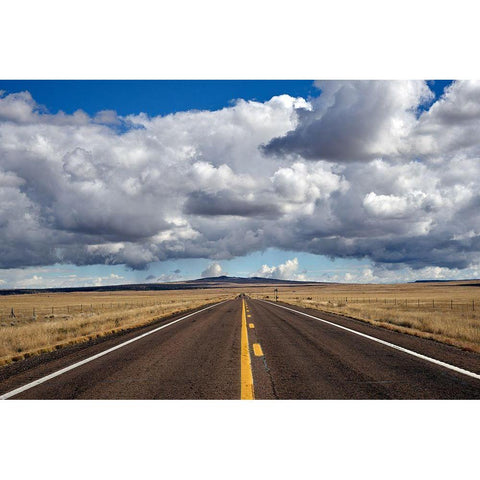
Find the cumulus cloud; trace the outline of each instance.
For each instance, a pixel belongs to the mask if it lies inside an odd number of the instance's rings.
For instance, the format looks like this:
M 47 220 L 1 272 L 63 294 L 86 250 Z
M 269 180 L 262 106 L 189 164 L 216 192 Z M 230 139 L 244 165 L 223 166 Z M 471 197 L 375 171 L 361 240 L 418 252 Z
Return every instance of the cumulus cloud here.
M 206 269 L 202 271 L 201 276 L 203 278 L 216 277 L 221 276 L 226 274 L 219 263 L 211 263 Z
M 469 268 L 461 269 L 442 267 L 424 267 L 419 269 L 415 269 L 410 267 L 394 268 L 385 265 L 381 265 L 372 267 L 365 267 L 358 269 L 353 269 L 343 272 L 334 272 L 321 275 L 319 280 L 323 281 L 349 283 L 384 283 L 413 282 L 419 280 L 444 280 L 442 281 L 451 280 L 475 279 L 480 277 L 480 264 L 472 264 Z
M 143 114 L 121 118 L 127 131 L 119 133 L 108 125 L 117 121 L 112 112 L 102 112 L 93 119 L 82 113 L 52 115 L 42 110 L 27 92 L 4 95 L 0 98 L 0 178 L 2 182 L 0 216 L 0 268 L 9 268 L 58 263 L 91 264 L 99 263 L 126 264 L 133 268 L 144 268 L 151 262 L 170 258 L 197 257 L 213 258 L 218 250 L 215 233 L 208 231 L 208 223 L 201 218 L 221 215 L 229 217 L 277 217 L 276 195 L 268 178 L 273 162 L 264 165 L 265 175 L 252 175 L 252 165 L 261 163 L 257 146 L 271 137 L 287 131 L 295 125 L 297 108 L 305 105 L 306 101 L 283 95 L 264 103 L 239 101 L 234 106 L 214 112 L 196 111 L 151 118 Z M 229 239 L 224 237 L 222 256 L 235 255 L 238 237 Z
M 288 280 L 295 280 L 302 281 L 306 280 L 306 272 L 298 273 L 299 266 L 297 257 L 292 259 L 289 259 L 284 263 L 277 266 L 269 266 L 265 264 L 251 276 L 258 277 L 277 279 Z
M 216 262 L 271 248 L 347 258 L 368 258 L 377 269 L 383 266 L 414 269 L 467 269 L 480 261 L 480 82 L 456 81 L 429 107 L 433 97 L 425 81 L 319 82 L 320 95 L 308 101 L 283 94 L 265 102 L 239 100 L 230 107 L 215 111 L 188 111 L 154 118 L 138 112 L 122 117 L 108 110 L 91 117 L 83 112 L 49 114 L 28 92 L 0 93 L 0 269 L 59 264 L 123 264 L 136 269 L 146 268 L 151 262 L 183 258 L 204 258 Z M 304 275 L 294 269 L 294 259 L 282 266 L 264 266 L 261 275 Z
M 433 104 L 431 108 L 421 116 L 413 136 L 410 151 L 424 157 L 439 161 L 443 158 L 450 157 L 474 157 L 480 155 L 480 145 L 478 141 L 480 130 L 480 81 L 459 81 L 453 83 L 439 100 Z
M 4 288 L 24 288 L 28 289 L 33 288 L 61 288 L 84 287 L 110 285 L 119 285 L 128 283 L 124 276 L 113 273 L 106 275 L 100 275 L 96 276 L 88 275 L 66 273 L 66 270 L 61 271 L 57 266 L 51 267 L 41 267 L 33 269 L 10 269 L 3 272 L 5 276 L 5 280 L 0 280 L 0 285 Z
M 304 112 L 299 123 L 295 129 L 283 136 L 271 140 L 264 149 L 268 153 L 284 154 L 294 152 L 308 159 L 342 161 L 367 160 L 386 155 L 396 154 L 416 124 L 416 109 L 422 104 L 430 100 L 433 95 L 424 81 L 318 81 L 317 85 L 323 93 L 313 103 L 311 110 Z
M 148 275 L 145 279 L 145 282 L 150 283 L 155 283 L 174 282 L 178 281 L 182 279 L 182 276 L 180 275 L 180 271 L 181 270 L 177 269 L 176 270 L 169 272 L 160 274 L 159 276 L 152 275 Z

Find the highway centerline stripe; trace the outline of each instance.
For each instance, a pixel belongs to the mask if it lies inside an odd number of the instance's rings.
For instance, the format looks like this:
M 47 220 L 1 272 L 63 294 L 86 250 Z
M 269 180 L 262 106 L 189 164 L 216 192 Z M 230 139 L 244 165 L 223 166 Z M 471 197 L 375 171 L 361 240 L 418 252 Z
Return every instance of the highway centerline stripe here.
M 263 356 L 263 352 L 260 344 L 258 343 L 254 343 L 253 346 L 254 354 L 257 356 Z
M 262 300 L 260 300 L 273 305 L 319 321 L 355 334 L 379 343 L 429 362 L 468 376 L 480 380 L 480 375 L 461 368 L 416 352 L 385 341 L 343 326 L 337 324 L 309 314 L 302 312 L 280 305 Z
M 248 338 L 248 334 L 246 322 L 245 307 L 245 300 L 242 298 L 242 318 L 241 341 L 241 400 L 254 400 L 253 376 L 252 374 Z
M 254 328 L 254 324 L 253 323 L 249 323 L 249 328 L 253 329 Z
M 217 306 L 228 301 L 225 300 L 182 317 L 131 339 L 118 345 L 64 368 L 58 371 L 41 378 L 16 389 L 6 393 L 0 396 L 0 400 L 5 400 L 21 393 L 45 382 L 60 375 L 92 361 L 147 336 L 192 316 Z

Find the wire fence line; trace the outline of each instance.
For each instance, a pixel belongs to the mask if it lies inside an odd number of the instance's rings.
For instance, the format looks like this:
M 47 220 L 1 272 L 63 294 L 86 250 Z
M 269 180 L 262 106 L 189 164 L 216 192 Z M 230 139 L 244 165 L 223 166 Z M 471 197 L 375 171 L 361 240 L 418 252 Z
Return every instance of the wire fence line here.
M 480 311 L 480 299 L 449 299 L 421 298 L 371 297 L 358 298 L 346 297 L 319 297 L 315 296 L 301 297 L 293 297 L 296 300 L 308 301 L 338 306 L 346 306 L 354 304 L 359 304 L 364 305 L 368 304 L 389 307 L 420 309 L 436 309 L 443 310 L 448 309 L 452 310 L 475 311 Z M 258 295 L 258 297 L 271 300 L 275 299 L 275 295 Z M 281 301 L 281 295 L 278 295 L 278 300 Z M 289 299 L 293 298 L 288 296 Z
M 13 321 L 16 319 L 27 320 L 33 320 L 49 318 L 54 318 L 60 316 L 65 317 L 82 314 L 97 314 L 106 313 L 110 311 L 127 310 L 147 307 L 158 308 L 165 307 L 175 303 L 182 304 L 177 300 L 158 302 L 159 301 L 126 302 L 83 303 L 80 304 L 45 306 L 22 306 L 0 307 L 0 322 Z

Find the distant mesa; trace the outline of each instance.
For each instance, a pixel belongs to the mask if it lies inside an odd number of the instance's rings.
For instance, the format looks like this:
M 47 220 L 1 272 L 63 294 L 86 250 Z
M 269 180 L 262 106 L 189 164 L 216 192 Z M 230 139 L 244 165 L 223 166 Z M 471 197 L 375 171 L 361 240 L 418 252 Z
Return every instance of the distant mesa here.
M 276 279 L 260 277 L 234 277 L 222 275 L 223 276 L 201 278 L 184 282 L 185 283 L 222 283 L 245 284 L 311 284 L 315 284 L 320 282 L 311 282 L 290 280 Z M 324 281 L 319 283 L 325 283 Z
M 329 282 L 311 282 L 288 280 L 275 279 L 259 277 L 233 277 L 222 275 L 224 276 L 202 278 L 193 280 L 159 283 L 129 284 L 120 285 L 79 287 L 48 288 L 42 289 L 0 289 L 0 295 L 4 295 L 57 292 L 95 292 L 118 291 L 133 291 L 172 290 L 176 290 L 206 288 L 212 288 L 220 286 L 227 288 L 246 284 L 254 286 L 269 285 L 291 285 L 295 284 L 310 285 L 324 285 Z
M 455 282 L 455 283 L 462 282 L 479 282 L 480 280 L 478 279 L 429 279 L 425 280 L 417 280 L 412 283 L 436 283 Z

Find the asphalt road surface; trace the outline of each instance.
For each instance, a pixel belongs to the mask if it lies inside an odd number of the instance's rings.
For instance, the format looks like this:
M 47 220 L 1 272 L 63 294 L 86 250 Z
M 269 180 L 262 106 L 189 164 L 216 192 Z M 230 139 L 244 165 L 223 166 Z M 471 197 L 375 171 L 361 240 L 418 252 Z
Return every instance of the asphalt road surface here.
M 0 398 L 23 399 L 471 399 L 480 398 L 480 355 L 468 352 L 433 341 L 390 331 L 348 318 L 279 303 L 275 304 L 245 297 L 220 303 L 187 316 L 178 315 L 149 326 L 92 346 L 86 346 L 25 369 L 19 368 L 11 374 L 0 376 Z

